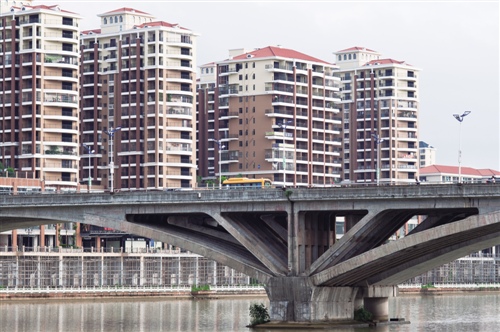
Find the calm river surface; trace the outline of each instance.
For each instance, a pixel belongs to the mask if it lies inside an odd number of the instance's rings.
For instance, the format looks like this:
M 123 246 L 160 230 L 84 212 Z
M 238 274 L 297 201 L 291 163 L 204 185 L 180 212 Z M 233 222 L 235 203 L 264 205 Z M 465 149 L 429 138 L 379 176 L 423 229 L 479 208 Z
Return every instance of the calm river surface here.
M 197 331 L 222 331 L 226 332 L 253 331 L 245 327 L 250 321 L 248 307 L 254 303 L 263 303 L 268 306 L 267 298 L 238 298 L 236 299 L 208 300 L 160 300 L 138 299 L 127 301 L 120 299 L 113 301 L 89 300 L 77 301 L 15 302 L 10 303 L 0 302 L 0 331 L 21 332 L 52 331 L 56 332 L 93 331 L 113 332 L 118 331 L 126 332 L 131 331 L 137 332 L 172 331 L 186 332 Z M 335 329 L 331 331 L 349 332 L 372 331 L 398 331 L 402 332 L 415 331 L 428 331 L 479 332 L 500 331 L 500 293 L 479 294 L 474 293 L 469 295 L 457 294 L 434 296 L 403 296 L 390 300 L 390 317 L 402 317 L 412 322 L 408 325 L 396 325 L 367 329 Z M 257 330 L 265 332 L 289 332 L 292 330 Z

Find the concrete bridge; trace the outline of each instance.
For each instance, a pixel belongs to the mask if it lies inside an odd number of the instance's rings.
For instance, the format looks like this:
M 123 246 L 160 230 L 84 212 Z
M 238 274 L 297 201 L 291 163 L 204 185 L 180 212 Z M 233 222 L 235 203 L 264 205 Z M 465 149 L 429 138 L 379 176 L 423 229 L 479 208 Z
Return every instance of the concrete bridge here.
M 451 185 L 388 186 L 351 188 L 236 190 L 208 190 L 177 192 L 143 192 L 116 194 L 85 194 L 6 196 L 0 197 L 0 231 L 58 222 L 81 222 L 116 229 L 165 242 L 207 257 L 244 273 L 264 283 L 270 300 L 270 315 L 272 320 L 287 321 L 306 321 L 352 319 L 355 308 L 363 306 L 381 320 L 388 319 L 388 297 L 397 295 L 397 285 L 410 278 L 475 251 L 500 244 L 500 185 L 475 184 Z M 387 240 L 413 216 L 422 216 L 422 221 L 408 236 L 392 241 Z M 340 240 L 336 240 L 335 223 L 338 217 L 345 217 L 346 233 Z

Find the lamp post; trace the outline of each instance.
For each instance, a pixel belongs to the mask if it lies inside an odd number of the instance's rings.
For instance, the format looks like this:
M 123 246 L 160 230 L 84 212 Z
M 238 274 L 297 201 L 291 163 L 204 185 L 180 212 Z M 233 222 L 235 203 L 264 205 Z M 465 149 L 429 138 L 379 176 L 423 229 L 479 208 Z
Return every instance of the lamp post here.
M 377 155 L 377 159 L 376 164 L 377 162 L 376 169 L 376 183 L 378 187 L 380 180 L 380 144 L 385 140 L 381 138 L 380 138 L 378 134 L 371 134 L 372 138 L 376 144 Z
M 110 193 L 113 193 L 114 170 L 113 156 L 114 154 L 113 145 L 114 135 L 117 131 L 121 130 L 121 127 L 112 128 L 112 126 L 109 130 L 105 130 L 104 133 L 106 133 L 109 137 L 109 142 L 108 142 L 110 158 L 109 166 L 110 170 L 110 181 L 111 179 L 110 186 Z
M 453 115 L 458 122 L 459 120 L 459 141 L 458 158 L 459 170 L 458 183 L 460 183 L 462 182 L 461 175 L 461 125 L 465 116 L 469 115 L 472 112 L 470 111 L 465 111 L 464 113 L 460 115 L 458 114 L 453 114 Z
M 221 140 L 215 140 L 214 138 L 214 142 L 216 142 L 218 146 L 218 152 L 219 158 L 218 162 L 219 174 L 219 189 L 222 189 L 222 183 L 221 178 L 222 180 L 221 167 L 221 155 L 222 151 L 225 147 L 225 145 L 222 145 L 222 144 Z
M 282 155 L 283 163 L 282 161 L 283 177 L 283 188 L 287 187 L 286 186 L 286 165 L 285 146 L 285 142 L 286 128 L 287 126 L 292 124 L 293 122 L 290 120 L 286 121 L 284 121 L 281 123 L 276 124 L 282 129 L 283 129 L 283 138 L 282 149 L 283 157 Z
M 96 152 L 84 143 L 83 146 L 86 150 L 88 154 L 89 175 L 88 180 L 88 191 L 90 194 L 92 183 L 92 174 L 91 159 L 91 155 Z

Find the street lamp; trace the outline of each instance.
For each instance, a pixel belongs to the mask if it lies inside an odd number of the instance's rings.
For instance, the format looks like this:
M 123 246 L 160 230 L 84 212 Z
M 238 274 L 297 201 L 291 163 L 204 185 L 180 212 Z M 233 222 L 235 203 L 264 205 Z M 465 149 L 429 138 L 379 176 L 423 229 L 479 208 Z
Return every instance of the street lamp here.
M 222 183 L 221 178 L 222 180 L 221 165 L 221 155 L 222 151 L 225 147 L 225 145 L 222 145 L 222 144 L 221 140 L 217 140 L 213 139 L 215 143 L 216 142 L 218 146 L 219 161 L 218 159 L 219 177 L 219 189 L 222 189 Z
M 469 115 L 472 112 L 470 111 L 465 111 L 464 113 L 460 115 L 458 114 L 453 114 L 453 115 L 458 122 L 459 120 L 459 141 L 458 158 L 459 170 L 458 183 L 459 183 L 463 182 L 461 180 L 461 125 L 465 116 Z
M 283 157 L 282 155 L 283 160 L 282 164 L 283 172 L 283 188 L 287 187 L 286 186 L 286 165 L 285 146 L 285 142 L 286 128 L 287 126 L 292 124 L 293 122 L 290 120 L 286 121 L 281 122 L 283 123 L 277 123 L 278 126 L 282 129 L 283 129 L 283 140 L 282 149 Z
M 379 185 L 380 177 L 380 144 L 385 140 L 381 138 L 380 138 L 378 134 L 371 134 L 372 138 L 376 144 L 377 154 L 376 176 L 376 184 Z
M 92 183 L 92 174 L 91 159 L 91 155 L 96 152 L 84 143 L 83 146 L 86 150 L 88 154 L 89 175 L 88 180 L 88 191 L 90 194 Z
M 109 130 L 105 130 L 104 133 L 106 133 L 109 137 L 109 143 L 108 141 L 110 160 L 109 165 L 111 182 L 110 183 L 110 193 L 113 193 L 114 170 L 113 156 L 114 154 L 113 145 L 114 135 L 117 131 L 121 130 L 121 127 L 112 128 L 112 126 Z

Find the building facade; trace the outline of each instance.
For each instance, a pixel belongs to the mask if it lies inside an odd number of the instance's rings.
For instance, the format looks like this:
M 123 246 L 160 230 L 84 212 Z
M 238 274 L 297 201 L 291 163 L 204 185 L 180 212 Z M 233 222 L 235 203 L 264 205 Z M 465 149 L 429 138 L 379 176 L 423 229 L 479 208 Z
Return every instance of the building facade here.
M 419 141 L 419 166 L 420 168 L 436 164 L 436 148 L 427 143 L 423 141 Z
M 340 180 L 341 154 L 341 119 L 339 109 L 340 98 L 339 89 L 340 80 L 335 74 L 337 67 L 329 63 L 291 49 L 270 46 L 250 51 L 242 49 L 230 50 L 230 57 L 226 60 L 203 66 L 200 83 L 214 82 L 203 90 L 207 97 L 199 108 L 199 126 L 206 122 L 206 129 L 199 132 L 199 145 L 207 144 L 208 159 L 199 158 L 200 176 L 229 177 L 243 176 L 253 178 L 270 178 L 276 186 L 329 186 Z
M 375 51 L 361 47 L 352 47 L 334 53 L 340 70 L 342 94 L 343 134 L 343 176 L 345 180 L 356 183 L 413 183 L 418 175 L 418 118 L 419 110 L 418 87 L 418 69 L 402 61 L 384 58 Z
M 95 184 L 106 190 L 149 190 L 169 188 L 190 187 L 194 185 L 196 174 L 196 157 L 195 76 L 196 33 L 179 26 L 156 20 L 149 14 L 130 8 L 122 8 L 99 15 L 101 22 L 100 29 L 83 31 L 81 38 L 81 86 L 80 95 L 82 102 L 81 122 L 81 140 L 88 148 L 81 147 L 81 166 L 83 170 L 80 178 L 83 183 L 90 177 Z
M 0 150 L 2 165 L 18 172 L 24 172 L 35 178 L 43 180 L 46 189 L 75 191 L 78 187 L 79 135 L 78 63 L 79 26 L 79 16 L 55 6 L 33 6 L 30 1 L 19 2 L 7 0 L 3 0 L 0 9 Z

